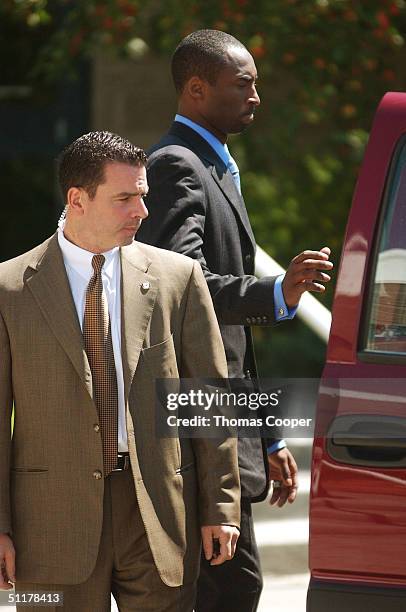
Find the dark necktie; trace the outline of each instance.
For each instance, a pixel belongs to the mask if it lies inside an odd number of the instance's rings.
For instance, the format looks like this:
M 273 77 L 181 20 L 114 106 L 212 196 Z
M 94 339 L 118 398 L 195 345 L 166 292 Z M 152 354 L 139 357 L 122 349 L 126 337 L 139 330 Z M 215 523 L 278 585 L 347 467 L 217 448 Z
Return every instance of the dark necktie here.
M 101 431 L 103 450 L 104 474 L 106 476 L 117 466 L 118 442 L 118 400 L 117 383 L 108 306 L 103 290 L 102 277 L 101 273 L 105 260 L 104 255 L 95 255 L 92 260 L 94 273 L 87 288 L 83 326 L 84 343 L 92 374 L 93 386 L 93 396 L 98 412 Z

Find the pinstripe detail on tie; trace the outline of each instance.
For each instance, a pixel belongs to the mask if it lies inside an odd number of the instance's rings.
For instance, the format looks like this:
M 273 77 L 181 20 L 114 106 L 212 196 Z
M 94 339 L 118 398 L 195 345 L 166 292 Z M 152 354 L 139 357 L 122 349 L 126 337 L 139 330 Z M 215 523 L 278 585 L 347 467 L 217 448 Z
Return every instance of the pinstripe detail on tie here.
M 110 323 L 107 301 L 104 293 L 101 274 L 105 259 L 103 255 L 94 255 L 92 261 L 94 272 L 86 290 L 85 309 L 83 325 L 83 334 L 85 347 L 91 369 L 93 382 L 93 396 L 98 412 L 101 430 L 103 449 L 104 476 L 106 476 L 116 467 L 118 450 L 118 392 Z

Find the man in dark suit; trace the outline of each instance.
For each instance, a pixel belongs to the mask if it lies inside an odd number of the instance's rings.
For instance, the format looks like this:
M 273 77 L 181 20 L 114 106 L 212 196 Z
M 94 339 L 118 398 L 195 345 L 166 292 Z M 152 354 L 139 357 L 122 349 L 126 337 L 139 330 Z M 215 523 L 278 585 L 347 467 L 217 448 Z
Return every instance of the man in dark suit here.
M 227 135 L 241 132 L 253 121 L 254 111 L 260 102 L 255 86 L 257 75 L 254 60 L 244 46 L 232 36 L 216 30 L 200 30 L 186 37 L 177 47 L 172 60 L 172 74 L 179 97 L 178 113 L 168 133 L 151 149 L 148 166 L 150 220 L 142 226 L 137 236 L 139 240 L 182 253 L 199 261 L 208 284 L 218 319 L 226 353 L 230 378 L 245 378 L 255 389 L 257 376 L 251 331 L 251 325 L 272 325 L 281 320 L 293 317 L 302 293 L 307 290 L 323 292 L 329 277 L 326 273 L 333 266 L 328 260 L 330 250 L 326 247 L 318 251 L 306 251 L 294 258 L 284 276 L 258 279 L 254 276 L 255 242 L 242 196 L 238 168 L 226 145 Z M 281 506 L 296 499 L 297 469 L 294 459 L 282 440 L 264 441 L 259 437 L 239 440 L 239 462 L 242 491 L 242 515 L 240 539 L 235 557 L 228 565 L 213 569 L 203 558 L 198 591 L 197 612 L 255 612 L 263 586 L 251 515 L 251 502 L 263 500 L 267 495 L 270 469 L 276 484 L 271 501 Z

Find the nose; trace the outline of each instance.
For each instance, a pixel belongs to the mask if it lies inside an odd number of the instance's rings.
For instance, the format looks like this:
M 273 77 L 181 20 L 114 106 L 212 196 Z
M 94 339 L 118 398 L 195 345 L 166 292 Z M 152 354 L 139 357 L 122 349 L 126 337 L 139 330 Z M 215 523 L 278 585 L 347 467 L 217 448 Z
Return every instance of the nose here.
M 149 213 L 144 201 L 143 197 L 138 197 L 135 202 L 135 206 L 133 207 L 132 216 L 133 217 L 137 217 L 142 219 L 146 219 L 147 218 Z
M 256 105 L 254 106 L 259 106 L 261 102 L 256 88 L 254 84 L 253 86 L 250 98 L 250 103 Z
M 148 217 L 149 213 L 147 208 L 145 204 L 144 198 L 141 198 L 140 201 L 140 206 L 141 214 L 139 214 L 140 218 L 145 219 Z

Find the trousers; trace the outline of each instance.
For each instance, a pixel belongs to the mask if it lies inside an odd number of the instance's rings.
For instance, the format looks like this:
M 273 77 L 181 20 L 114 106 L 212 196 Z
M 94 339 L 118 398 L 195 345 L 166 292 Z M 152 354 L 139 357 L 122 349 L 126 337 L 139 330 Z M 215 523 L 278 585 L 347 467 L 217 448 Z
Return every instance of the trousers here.
M 18 554 L 16 558 L 17 572 L 16 592 L 63 591 L 63 606 L 17 606 L 17 612 L 59 612 L 110 612 L 112 592 L 120 612 L 192 612 L 194 606 L 196 587 L 195 583 L 178 587 L 169 587 L 162 582 L 153 559 L 136 499 L 131 470 L 111 472 L 105 481 L 102 533 L 96 565 L 91 575 L 85 582 L 73 585 L 37 584 L 18 581 Z
M 255 612 L 257 609 L 263 585 L 259 554 L 254 531 L 251 504 L 248 499 L 242 498 L 241 503 L 241 527 L 235 555 L 232 559 L 219 566 L 211 566 L 202 555 L 200 573 L 197 588 L 196 612 Z

